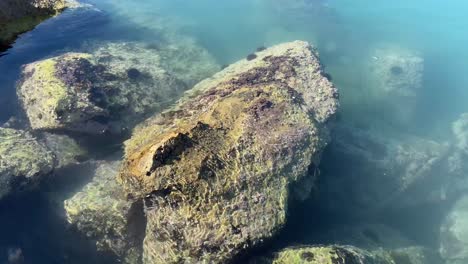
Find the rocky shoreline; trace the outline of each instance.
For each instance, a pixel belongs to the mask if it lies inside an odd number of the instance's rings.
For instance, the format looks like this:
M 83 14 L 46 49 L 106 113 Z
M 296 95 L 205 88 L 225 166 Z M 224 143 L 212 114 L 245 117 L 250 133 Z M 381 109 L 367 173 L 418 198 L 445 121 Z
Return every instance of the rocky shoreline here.
M 5 51 L 14 41 L 19 34 L 32 30 L 37 25 L 46 19 L 61 12 L 71 4 L 68 0 L 5 0 L 0 2 L 0 52 Z

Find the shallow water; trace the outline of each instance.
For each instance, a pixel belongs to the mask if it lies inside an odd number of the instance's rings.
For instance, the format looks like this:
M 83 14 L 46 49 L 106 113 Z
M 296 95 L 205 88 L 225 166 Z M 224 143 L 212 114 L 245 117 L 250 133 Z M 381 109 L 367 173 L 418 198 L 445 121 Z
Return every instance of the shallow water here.
M 467 19 L 468 2 L 461 0 L 442 1 L 438 0 L 413 1 L 329 0 L 290 1 L 282 0 L 249 0 L 227 1 L 205 0 L 145 0 L 135 1 L 89 0 L 84 2 L 89 6 L 70 10 L 41 24 L 32 31 L 21 35 L 11 49 L 0 58 L 0 124 L 18 112 L 15 94 L 15 84 L 19 77 L 21 65 L 68 51 L 80 51 L 89 43 L 113 41 L 137 41 L 147 43 L 156 43 L 160 40 L 161 26 L 193 38 L 213 55 L 220 65 L 230 64 L 252 53 L 259 47 L 299 39 L 308 41 L 318 49 L 324 68 L 340 91 L 341 109 L 337 122 L 405 142 L 410 141 L 414 136 L 449 144 L 454 141 L 451 130 L 452 123 L 463 113 L 468 111 L 468 48 Z M 363 220 L 349 212 L 341 215 L 329 211 L 318 199 L 311 199 L 293 210 L 291 223 L 272 247 L 306 243 L 331 243 L 317 238 L 317 232 L 334 224 L 355 223 Z M 373 52 L 380 49 L 405 53 L 422 59 L 423 69 L 419 85 L 410 98 L 385 92 L 385 87 L 376 87 L 369 65 L 384 60 L 379 54 Z M 388 212 L 374 214 L 371 220 L 384 222 L 395 227 L 421 245 L 426 245 L 437 251 L 438 225 L 452 202 L 447 201 L 437 206 L 424 205 L 396 213 Z M 345 172 L 353 166 L 336 158 L 332 150 L 324 153 L 322 177 L 335 177 L 338 171 Z M 13 232 L 0 245 L 18 247 L 18 232 Z M 33 263 L 51 263 L 51 256 L 40 256 L 43 260 Z M 298 2 L 307 2 L 306 8 L 294 6 Z M 41 206 L 34 203 L 21 204 L 16 206 Z M 15 213 L 11 217 L 25 218 L 21 214 Z M 41 214 L 35 211 L 31 214 Z

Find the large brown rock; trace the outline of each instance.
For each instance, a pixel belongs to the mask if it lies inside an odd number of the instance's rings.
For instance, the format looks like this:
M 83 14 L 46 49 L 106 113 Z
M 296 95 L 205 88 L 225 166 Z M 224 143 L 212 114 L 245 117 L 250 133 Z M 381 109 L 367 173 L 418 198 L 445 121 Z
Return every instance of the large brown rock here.
M 147 223 L 142 260 L 146 263 L 223 263 L 241 251 L 255 246 L 276 233 L 285 223 L 291 184 L 303 181 L 308 170 L 318 165 L 321 153 L 328 141 L 327 122 L 337 111 L 337 91 L 329 81 L 323 77 L 317 55 L 306 42 L 297 41 L 275 46 L 234 64 L 210 78 L 198 84 L 173 108 L 148 120 L 136 128 L 131 139 L 125 143 L 125 157 L 119 178 L 125 189 L 134 199 L 145 199 Z

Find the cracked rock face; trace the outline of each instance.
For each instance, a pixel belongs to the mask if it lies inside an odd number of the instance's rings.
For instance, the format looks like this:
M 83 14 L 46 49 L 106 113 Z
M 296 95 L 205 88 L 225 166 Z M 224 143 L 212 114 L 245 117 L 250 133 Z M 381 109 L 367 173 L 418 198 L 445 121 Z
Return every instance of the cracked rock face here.
M 196 47 L 190 49 L 178 49 L 172 46 L 165 47 L 158 50 L 151 49 L 137 43 L 123 43 L 119 44 L 111 43 L 100 47 L 89 53 L 69 53 L 56 57 L 32 63 L 24 66 L 21 80 L 17 88 L 17 93 L 32 128 L 38 130 L 77 132 L 89 134 L 100 134 L 104 133 L 119 134 L 126 132 L 148 115 L 163 109 L 176 100 L 192 83 L 196 82 L 214 72 L 217 68 L 210 56 L 200 48 L 198 54 Z M 187 75 L 180 74 L 177 70 L 167 66 L 163 61 L 180 61 L 185 54 L 185 60 L 190 58 L 199 62 L 199 68 L 193 67 L 187 69 Z M 181 79 L 178 75 L 186 77 Z
M 336 88 L 322 75 L 317 56 L 308 43 L 298 41 L 275 46 L 257 53 L 257 58 L 237 62 L 212 77 L 201 82 L 190 91 L 171 109 L 151 118 L 136 128 L 131 139 L 126 142 L 125 157 L 118 179 L 128 193 L 135 199 L 144 199 L 147 219 L 146 235 L 143 247 L 143 263 L 223 263 L 242 251 L 257 245 L 277 232 L 285 223 L 288 200 L 290 196 L 289 185 L 303 181 L 308 170 L 319 163 L 321 153 L 328 141 L 327 121 L 335 114 L 338 105 Z
M 0 199 L 8 194 L 12 192 L 19 191 L 26 189 L 30 189 L 37 185 L 43 177 L 51 173 L 54 168 L 55 164 L 54 154 L 42 143 L 38 141 L 29 133 L 25 131 L 0 127 Z

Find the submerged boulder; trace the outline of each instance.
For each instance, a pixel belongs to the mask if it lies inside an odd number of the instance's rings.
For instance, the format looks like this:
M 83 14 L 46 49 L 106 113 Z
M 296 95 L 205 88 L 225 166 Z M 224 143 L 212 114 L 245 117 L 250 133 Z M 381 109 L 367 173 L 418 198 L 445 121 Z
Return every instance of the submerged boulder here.
M 207 54 L 200 53 L 198 57 L 192 54 L 191 59 L 200 59 L 200 64 L 206 66 L 199 69 L 192 67 L 187 67 L 186 71 L 190 71 L 195 80 L 180 79 L 181 74 L 175 70 L 164 67 L 162 61 L 176 59 L 163 57 L 167 52 L 145 48 L 140 44 L 130 43 L 104 45 L 91 53 L 67 53 L 63 55 L 29 64 L 24 67 L 21 81 L 18 86 L 17 92 L 30 123 L 32 129 L 67 131 L 95 134 L 109 133 L 118 134 L 125 132 L 148 115 L 164 108 L 177 99 L 178 95 L 187 89 L 192 82 L 197 81 L 215 71 L 216 65 Z M 183 49 L 178 52 L 184 53 Z
M 276 233 L 285 224 L 290 184 L 303 181 L 309 169 L 318 165 L 321 153 L 328 141 L 327 123 L 337 110 L 337 89 L 322 75 L 317 55 L 306 42 L 296 41 L 275 46 L 257 53 L 254 59 L 240 61 L 198 84 L 171 109 L 151 118 L 135 129 L 132 138 L 125 143 L 125 157 L 118 180 L 133 199 L 144 199 L 147 219 L 146 235 L 143 248 L 143 263 L 195 263 L 199 262 L 220 263 L 227 261 L 240 252 L 255 246 Z
M 450 148 L 448 144 L 442 144 L 431 140 L 405 134 L 393 133 L 387 129 L 386 133 L 375 131 L 366 131 L 346 125 L 340 125 L 335 128 L 332 141 L 322 164 L 324 175 L 322 182 L 320 204 L 332 211 L 365 218 L 369 214 L 395 207 L 402 207 L 407 208 L 433 200 L 440 201 L 443 182 L 447 180 L 446 162 Z M 336 160 L 340 160 L 340 166 L 336 166 Z
M 445 219 L 441 227 L 440 234 L 440 253 L 444 259 L 446 264 L 460 264 L 468 262 L 468 197 L 466 194 L 457 201 Z
M 0 127 L 0 199 L 12 192 L 20 191 L 35 188 L 42 179 L 53 171 L 55 164 L 54 156 L 48 148 L 29 133 L 25 131 Z
M 56 161 L 55 168 L 62 168 L 73 164 L 77 164 L 81 162 L 86 159 L 88 155 L 87 151 L 83 148 L 72 138 L 66 135 L 62 135 L 49 133 L 46 132 L 42 135 L 45 146 L 52 152 Z
M 275 257 L 270 261 L 264 263 L 281 264 L 300 264 L 304 263 L 319 264 L 353 264 L 357 263 L 376 264 L 396 264 L 391 257 L 385 253 L 373 253 L 350 246 L 311 246 L 287 248 L 277 253 Z
M 122 263 L 131 264 L 141 263 L 141 242 L 143 238 L 145 225 L 143 207 L 142 203 L 137 203 L 133 204 L 129 202 L 121 186 L 117 184 L 116 177 L 120 163 L 116 161 L 111 162 L 97 162 L 93 180 L 72 197 L 63 202 L 68 222 L 74 226 L 78 231 L 86 236 L 90 239 L 96 241 L 97 250 L 111 252 L 118 256 Z
M 368 91 L 367 92 L 371 99 L 373 104 L 378 105 L 378 109 L 382 109 L 381 115 L 385 116 L 388 121 L 398 124 L 407 124 L 412 121 L 419 96 L 423 87 L 424 61 L 423 57 L 418 52 L 406 48 L 393 45 L 384 45 L 373 50 L 367 58 L 366 72 L 364 77 Z
M 393 250 L 385 250 L 381 249 L 370 251 L 363 250 L 352 246 L 335 245 L 325 246 L 318 246 L 307 246 L 287 248 L 277 253 L 271 260 L 255 261 L 253 263 L 291 264 L 301 264 L 305 263 L 318 264 L 389 264 L 436 264 L 440 263 L 440 259 L 424 249 L 417 247 L 412 247 Z

